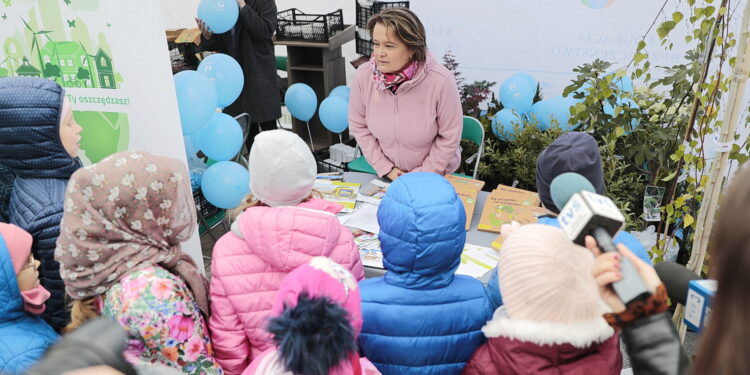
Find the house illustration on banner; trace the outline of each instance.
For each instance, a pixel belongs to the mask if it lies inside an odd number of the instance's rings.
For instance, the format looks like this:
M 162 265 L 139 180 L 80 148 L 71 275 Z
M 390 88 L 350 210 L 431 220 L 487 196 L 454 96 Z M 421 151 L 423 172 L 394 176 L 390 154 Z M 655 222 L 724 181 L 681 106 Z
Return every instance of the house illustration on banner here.
M 32 65 L 30 63 L 27 57 L 25 55 L 22 59 L 21 65 L 16 69 L 16 73 L 18 76 L 29 77 L 41 77 L 41 71 Z
M 97 75 L 99 82 L 99 87 L 104 88 L 116 89 L 115 74 L 112 65 L 112 61 L 110 57 L 100 48 L 97 53 L 97 54 L 93 56 L 95 63 Z
M 42 60 L 46 69 L 50 68 L 51 74 L 45 74 L 46 77 L 55 79 L 62 87 L 75 87 L 115 89 L 116 85 L 114 72 L 111 58 L 100 48 L 95 55 L 89 55 L 81 43 L 66 41 L 58 42 L 49 40 L 41 51 Z M 59 66 L 59 72 L 54 68 Z

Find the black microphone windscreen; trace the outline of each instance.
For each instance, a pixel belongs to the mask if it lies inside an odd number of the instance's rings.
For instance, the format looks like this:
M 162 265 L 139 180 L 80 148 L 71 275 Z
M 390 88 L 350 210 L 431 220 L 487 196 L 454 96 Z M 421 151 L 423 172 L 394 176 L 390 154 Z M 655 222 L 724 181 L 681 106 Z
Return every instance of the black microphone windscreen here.
M 679 303 L 685 305 L 689 287 L 689 281 L 699 279 L 701 278 L 681 264 L 670 262 L 660 262 L 654 266 L 657 274 L 664 284 L 670 299 L 673 303 Z

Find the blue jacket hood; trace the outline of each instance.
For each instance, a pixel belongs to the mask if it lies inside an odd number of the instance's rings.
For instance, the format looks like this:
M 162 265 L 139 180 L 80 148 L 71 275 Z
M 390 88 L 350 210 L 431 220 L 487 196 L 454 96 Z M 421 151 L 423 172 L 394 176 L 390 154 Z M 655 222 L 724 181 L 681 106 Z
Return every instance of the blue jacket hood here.
M 570 132 L 560 136 L 539 154 L 536 167 L 536 180 L 537 190 L 544 207 L 556 213 L 560 212 L 552 200 L 550 192 L 550 185 L 553 179 L 563 173 L 572 172 L 580 174 L 590 181 L 600 195 L 605 193 L 605 184 L 603 174 L 602 163 L 597 142 L 589 133 L 575 132 Z
M 68 179 L 80 166 L 79 160 L 70 156 L 65 150 L 60 139 L 59 126 L 61 120 L 64 91 L 57 83 L 48 79 L 25 77 L 9 77 L 0 79 L 0 162 L 10 169 L 16 176 L 26 178 L 49 178 Z
M 379 207 L 377 216 L 380 227 L 379 238 L 384 257 L 383 262 L 386 269 L 385 280 L 388 284 L 415 289 L 434 289 L 446 286 L 453 281 L 455 271 L 460 263 L 460 258 L 466 239 L 465 222 L 466 218 L 463 204 L 450 183 L 438 174 L 426 172 L 415 172 L 403 175 L 391 184 Z

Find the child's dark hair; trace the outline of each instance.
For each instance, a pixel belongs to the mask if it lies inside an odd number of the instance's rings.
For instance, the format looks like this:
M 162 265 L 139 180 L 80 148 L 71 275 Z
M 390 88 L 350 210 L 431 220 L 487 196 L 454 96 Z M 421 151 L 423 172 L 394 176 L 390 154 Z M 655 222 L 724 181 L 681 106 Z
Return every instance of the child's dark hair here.
M 279 359 L 286 370 L 297 375 L 327 375 L 331 370 L 357 350 L 355 340 L 354 331 L 349 320 L 349 316 L 346 310 L 326 297 L 310 297 L 304 292 L 299 295 L 297 306 L 291 307 L 286 307 L 281 315 L 270 320 L 267 330 L 271 333 L 278 350 Z

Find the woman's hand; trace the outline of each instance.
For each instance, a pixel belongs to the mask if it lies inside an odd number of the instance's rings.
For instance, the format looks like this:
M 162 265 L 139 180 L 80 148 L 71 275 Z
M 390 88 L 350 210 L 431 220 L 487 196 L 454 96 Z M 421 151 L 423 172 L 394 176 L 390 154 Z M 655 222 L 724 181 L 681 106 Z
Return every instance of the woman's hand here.
M 205 40 L 209 40 L 212 38 L 213 34 L 208 27 L 201 19 L 197 18 L 195 18 L 202 35 Z
M 247 3 L 243 0 L 237 0 L 237 4 L 238 4 L 240 11 L 246 4 Z
M 392 181 L 395 181 L 397 178 L 405 173 L 401 170 L 395 167 L 385 176 L 388 178 Z
M 611 283 L 621 280 L 623 276 L 620 271 L 620 263 L 623 256 L 628 258 L 640 276 L 646 287 L 651 293 L 655 292 L 657 287 L 662 283 L 653 267 L 652 267 L 633 254 L 627 247 L 622 244 L 617 244 L 618 253 L 602 253 L 593 237 L 587 236 L 585 240 L 586 246 L 596 257 L 592 272 L 599 288 L 600 294 L 605 303 L 612 308 L 614 313 L 619 313 L 625 311 L 626 307 L 617 295 L 612 287 Z

